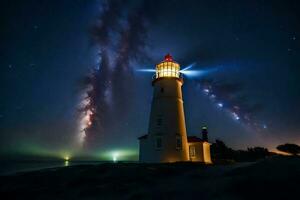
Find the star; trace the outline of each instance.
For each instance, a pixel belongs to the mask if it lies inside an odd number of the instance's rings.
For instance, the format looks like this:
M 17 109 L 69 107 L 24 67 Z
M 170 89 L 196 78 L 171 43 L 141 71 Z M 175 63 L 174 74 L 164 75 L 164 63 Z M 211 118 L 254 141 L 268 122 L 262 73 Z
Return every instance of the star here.
M 204 88 L 206 89 L 202 90 L 206 93 L 209 93 L 210 92 L 209 89 Z
M 263 128 L 266 129 L 267 129 L 267 125 L 265 124 L 263 124 Z
M 235 120 L 239 120 L 240 118 L 237 113 L 233 112 L 232 114 Z

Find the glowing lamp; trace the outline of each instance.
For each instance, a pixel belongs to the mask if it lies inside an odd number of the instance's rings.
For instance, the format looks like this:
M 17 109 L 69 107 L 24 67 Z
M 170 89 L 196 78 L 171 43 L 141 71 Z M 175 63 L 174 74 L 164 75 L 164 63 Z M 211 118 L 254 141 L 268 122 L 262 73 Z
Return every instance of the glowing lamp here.
M 164 59 L 163 61 L 156 65 L 156 78 L 169 77 L 174 77 L 179 78 L 180 76 L 180 66 L 177 62 L 173 61 L 173 59 L 171 55 L 169 54 L 167 54 Z

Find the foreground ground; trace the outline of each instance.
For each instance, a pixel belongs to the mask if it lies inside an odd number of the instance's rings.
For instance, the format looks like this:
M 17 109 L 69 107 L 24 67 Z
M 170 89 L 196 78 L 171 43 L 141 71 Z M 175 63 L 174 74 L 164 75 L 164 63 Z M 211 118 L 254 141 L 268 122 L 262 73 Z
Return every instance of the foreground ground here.
M 190 163 L 164 164 L 150 164 L 148 165 L 117 163 L 94 165 L 74 166 L 42 170 L 0 177 L 0 195 L 6 199 L 234 199 L 298 199 L 300 195 L 300 158 L 294 157 L 284 157 L 278 156 L 254 163 L 223 165 L 217 165 L 205 166 L 200 164 Z

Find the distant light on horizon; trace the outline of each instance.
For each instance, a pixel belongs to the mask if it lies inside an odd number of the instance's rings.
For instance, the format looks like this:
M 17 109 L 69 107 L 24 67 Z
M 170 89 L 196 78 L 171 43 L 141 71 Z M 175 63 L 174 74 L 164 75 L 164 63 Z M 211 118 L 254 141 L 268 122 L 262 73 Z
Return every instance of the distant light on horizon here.
M 135 149 L 130 149 L 126 148 L 124 149 L 112 149 L 102 152 L 104 151 L 98 152 L 96 153 L 97 157 L 101 160 L 112 161 L 116 162 L 121 161 L 129 161 L 137 160 L 138 158 L 138 151 Z
M 65 160 L 64 165 L 66 167 L 70 166 L 69 165 L 69 161 L 67 160 Z
M 117 152 L 115 152 L 112 154 L 113 162 L 117 162 L 118 160 L 119 153 Z

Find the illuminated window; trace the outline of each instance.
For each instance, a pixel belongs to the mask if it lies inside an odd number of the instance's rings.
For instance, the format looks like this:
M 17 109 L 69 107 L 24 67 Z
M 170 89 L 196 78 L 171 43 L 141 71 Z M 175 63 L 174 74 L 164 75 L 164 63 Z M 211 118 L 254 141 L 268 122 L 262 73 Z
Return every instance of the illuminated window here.
M 196 155 L 195 146 L 191 145 L 190 147 L 189 145 L 189 153 L 190 157 L 195 157 Z
M 162 147 L 162 138 L 161 137 L 157 137 L 155 141 L 155 145 L 156 149 L 161 149 Z
M 182 148 L 182 141 L 181 136 L 176 136 L 176 149 L 179 150 Z

